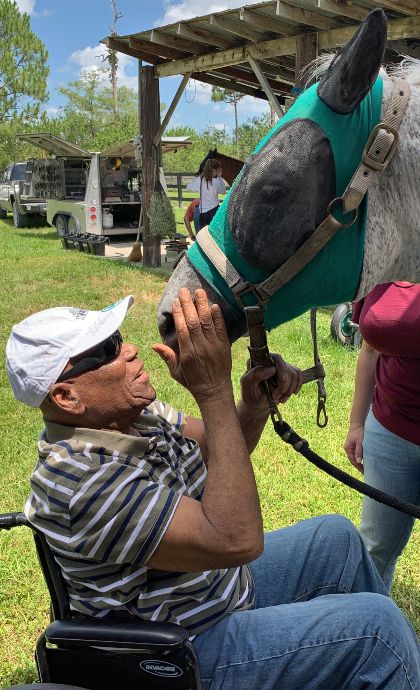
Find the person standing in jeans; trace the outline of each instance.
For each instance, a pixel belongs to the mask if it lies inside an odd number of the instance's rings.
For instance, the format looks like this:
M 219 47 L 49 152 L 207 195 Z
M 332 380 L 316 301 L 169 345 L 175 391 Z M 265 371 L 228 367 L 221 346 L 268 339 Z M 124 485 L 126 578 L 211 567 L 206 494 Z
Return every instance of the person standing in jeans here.
M 187 186 L 187 191 L 198 192 L 200 197 L 200 229 L 209 225 L 217 211 L 219 205 L 218 194 L 226 194 L 226 188 L 224 180 L 222 178 L 222 167 L 220 161 L 216 159 L 208 159 L 205 164 L 202 173 L 193 180 Z
M 358 324 L 364 340 L 357 362 L 354 397 L 350 417 L 349 429 L 344 448 L 351 463 L 364 474 L 366 482 L 385 492 L 415 504 L 420 505 L 420 285 L 403 282 L 379 284 L 362 300 L 356 303 L 352 319 Z M 364 496 L 360 531 L 370 554 L 389 592 L 397 560 L 408 542 L 414 523 L 413 517 Z

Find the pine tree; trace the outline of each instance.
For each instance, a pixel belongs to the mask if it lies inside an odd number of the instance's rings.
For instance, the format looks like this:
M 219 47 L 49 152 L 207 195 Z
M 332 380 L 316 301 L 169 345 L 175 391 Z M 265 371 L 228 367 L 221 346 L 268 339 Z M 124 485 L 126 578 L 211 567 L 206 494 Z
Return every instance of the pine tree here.
M 31 30 L 29 15 L 25 13 L 21 14 L 14 0 L 0 0 L 0 123 L 5 123 L 20 118 L 23 122 L 28 123 L 38 116 L 40 104 L 47 99 L 47 79 L 49 71 L 47 64 L 48 54 L 45 47 L 41 41 Z

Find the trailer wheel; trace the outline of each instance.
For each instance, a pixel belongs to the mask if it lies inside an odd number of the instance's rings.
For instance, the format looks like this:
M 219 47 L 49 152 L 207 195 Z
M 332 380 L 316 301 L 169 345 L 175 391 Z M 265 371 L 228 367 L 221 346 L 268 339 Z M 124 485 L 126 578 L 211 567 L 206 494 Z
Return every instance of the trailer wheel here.
M 55 219 L 55 225 L 57 233 L 57 236 L 60 238 L 66 236 L 68 233 L 68 220 L 66 216 L 61 214 L 58 214 Z
M 338 305 L 333 314 L 331 322 L 331 335 L 334 340 L 344 345 L 351 346 L 356 348 L 360 345 L 361 339 L 359 329 L 351 325 L 353 310 L 352 304 L 347 302 Z
M 13 218 L 14 226 L 17 228 L 22 228 L 26 227 L 27 223 L 27 214 L 22 214 L 19 210 L 17 205 L 14 201 L 12 205 Z
M 7 217 L 7 212 L 5 210 L 0 208 L 0 219 L 6 219 Z

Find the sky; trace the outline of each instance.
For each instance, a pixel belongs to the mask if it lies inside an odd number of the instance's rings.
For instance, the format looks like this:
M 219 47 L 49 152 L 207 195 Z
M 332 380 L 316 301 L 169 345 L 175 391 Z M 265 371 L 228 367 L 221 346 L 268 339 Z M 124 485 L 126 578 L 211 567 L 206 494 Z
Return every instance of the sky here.
M 55 114 L 63 101 L 56 88 L 79 78 L 82 71 L 100 66 L 104 48 L 99 41 L 111 33 L 112 11 L 110 0 L 16 0 L 19 9 L 30 14 L 32 31 L 41 39 L 48 50 L 50 71 L 48 113 Z M 118 0 L 117 5 L 122 16 L 117 25 L 117 32 L 121 35 L 138 32 L 193 17 L 243 5 L 245 0 Z M 234 123 L 232 106 L 222 103 L 212 103 L 210 96 L 211 86 L 191 80 L 180 101 L 168 127 L 189 124 L 199 131 L 210 125 L 231 132 Z M 125 85 L 137 91 L 137 60 L 119 53 L 119 85 Z M 238 108 L 240 122 L 269 110 L 266 102 L 245 95 Z M 160 79 L 160 100 L 168 106 L 181 80 L 178 76 Z

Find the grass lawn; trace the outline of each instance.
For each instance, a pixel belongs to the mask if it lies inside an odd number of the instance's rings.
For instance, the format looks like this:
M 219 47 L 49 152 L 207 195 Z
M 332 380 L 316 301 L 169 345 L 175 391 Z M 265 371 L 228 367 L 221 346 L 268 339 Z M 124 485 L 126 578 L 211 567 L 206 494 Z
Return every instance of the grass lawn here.
M 128 294 L 134 294 L 136 301 L 122 327 L 124 338 L 137 342 L 159 396 L 191 414 L 198 412 L 191 396 L 171 380 L 162 362 L 149 346 L 157 340 L 156 307 L 167 277 L 164 271 L 142 269 L 124 263 L 63 250 L 52 228 L 14 229 L 10 220 L 0 222 L 0 254 L 2 258 L 0 281 L 3 309 L 0 330 L 2 352 L 12 325 L 33 312 L 61 304 L 98 309 Z M 21 528 L 0 535 L 0 686 L 31 682 L 36 678 L 33 654 L 36 639 L 48 620 L 48 597 L 39 571 L 29 530 Z M 268 425 L 253 458 L 261 499 L 266 530 L 289 525 L 303 519 L 326 513 L 342 513 L 358 524 L 361 504 L 360 496 L 319 471 L 279 440 Z M 350 469 L 342 450 L 351 400 L 354 370 L 357 354 L 336 344 L 329 335 L 330 314 L 324 313 L 319 316 L 319 345 L 327 376 L 329 425 L 324 431 L 315 427 L 316 384 L 308 384 L 302 393 L 283 408 L 286 420 L 308 439 L 315 450 L 344 469 Z M 0 375 L 0 512 L 22 510 L 28 491 L 28 478 L 36 458 L 36 440 L 42 424 L 39 412 L 14 401 L 7 380 L 2 355 Z M 420 634 L 420 531 L 418 523 L 411 540 L 398 566 L 393 595 Z M 309 316 L 303 316 L 270 334 L 270 347 L 296 365 L 306 367 L 312 364 Z M 234 345 L 234 378 L 236 389 L 247 358 L 247 341 L 242 339 Z

